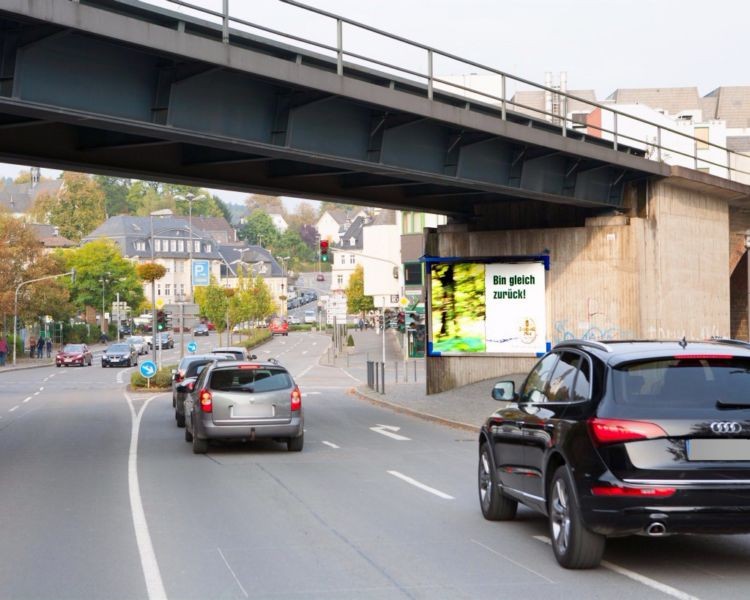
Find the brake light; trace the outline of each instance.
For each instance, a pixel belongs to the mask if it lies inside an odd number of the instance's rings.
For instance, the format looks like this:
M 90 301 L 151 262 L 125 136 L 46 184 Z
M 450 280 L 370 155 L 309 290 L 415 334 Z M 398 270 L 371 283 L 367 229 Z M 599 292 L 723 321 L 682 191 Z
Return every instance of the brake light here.
M 662 498 L 671 496 L 676 492 L 676 488 L 668 487 L 636 487 L 614 486 L 604 485 L 606 486 L 595 486 L 590 489 L 594 496 L 621 497 L 655 497 Z
M 656 424 L 640 421 L 634 421 L 615 419 L 591 418 L 588 422 L 589 426 L 594 442 L 598 444 L 605 444 L 618 443 L 637 440 L 658 438 L 667 436 L 666 432 Z
M 732 355 L 724 354 L 684 354 L 674 356 L 674 358 L 679 360 L 692 359 L 722 359 L 726 360 L 734 358 Z
M 202 411 L 208 413 L 212 413 L 212 396 L 209 390 L 203 388 L 199 393 L 199 400 Z
M 261 365 L 253 364 L 244 364 L 239 366 L 240 371 L 241 370 L 254 369 L 259 369 Z
M 301 408 L 301 392 L 296 384 L 291 394 L 291 411 L 299 411 Z
M 184 379 L 184 372 L 182 371 L 178 371 L 175 375 L 175 382 L 179 383 L 180 382 Z
M 191 382 L 187 384 L 187 389 L 190 393 L 191 392 L 194 390 L 195 382 Z

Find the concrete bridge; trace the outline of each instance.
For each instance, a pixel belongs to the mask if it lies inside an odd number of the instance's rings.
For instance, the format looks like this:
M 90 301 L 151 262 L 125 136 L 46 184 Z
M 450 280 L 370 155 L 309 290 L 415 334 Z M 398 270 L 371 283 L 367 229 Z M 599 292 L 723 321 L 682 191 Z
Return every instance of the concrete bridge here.
M 502 89 L 497 96 L 471 94 L 434 75 L 432 63 L 440 50 L 414 44 L 425 53 L 426 71 L 419 73 L 357 54 L 342 44 L 344 26 L 389 35 L 325 12 L 338 32 L 336 44 L 315 44 L 292 37 L 278 43 L 279 33 L 217 11 L 194 17 L 131 0 L 0 0 L 0 157 L 2 161 L 370 205 L 448 214 L 451 224 L 428 235 L 425 252 L 435 256 L 494 257 L 549 254 L 551 266 L 546 287 L 548 338 L 590 336 L 669 337 L 747 334 L 747 263 L 744 232 L 750 223 L 743 210 L 750 193 L 727 150 L 726 179 L 646 158 L 662 156 L 662 127 L 655 140 L 639 140 L 618 129 L 618 114 L 610 107 L 595 105 L 615 114 L 612 130 L 575 127 L 565 108 L 574 99 L 562 94 L 560 113 L 533 115 L 508 99 L 506 84 L 531 84 L 496 70 Z M 444 389 L 509 369 L 526 368 L 532 356 L 443 356 L 428 359 L 428 391 Z

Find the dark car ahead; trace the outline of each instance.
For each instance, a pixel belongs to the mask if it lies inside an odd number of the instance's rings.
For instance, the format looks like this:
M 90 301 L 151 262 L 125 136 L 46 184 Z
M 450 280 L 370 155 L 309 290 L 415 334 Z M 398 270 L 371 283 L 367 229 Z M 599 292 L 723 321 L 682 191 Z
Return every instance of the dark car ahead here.
M 91 366 L 93 361 L 93 355 L 86 344 L 66 344 L 56 355 L 55 361 L 56 367 L 77 365 L 82 366 Z
M 212 362 L 216 361 L 237 360 L 233 355 L 212 353 L 210 354 L 185 356 L 180 362 L 172 377 L 172 388 L 173 406 L 175 409 L 175 419 L 178 427 L 185 427 L 185 418 L 184 401 L 187 393 L 193 390 L 196 379 L 203 367 Z
M 118 343 L 110 345 L 102 354 L 101 362 L 103 367 L 125 366 L 130 367 L 138 364 L 138 354 L 134 345 L 126 343 Z
M 478 481 L 481 510 L 488 520 L 514 519 L 518 501 L 548 516 L 553 549 L 558 562 L 566 568 L 591 568 L 600 563 L 607 537 L 641 534 L 655 537 L 683 533 L 750 533 L 750 348 L 727 339 L 706 342 L 570 341 L 559 344 L 538 362 L 517 393 L 511 380 L 495 384 L 493 398 L 511 402 L 488 418 L 480 431 Z
M 193 453 L 206 453 L 211 440 L 253 441 L 260 438 L 267 438 L 286 442 L 288 451 L 301 451 L 303 447 L 304 423 L 301 394 L 290 373 L 275 361 L 261 362 L 234 361 L 211 363 L 202 370 L 192 391 L 185 398 L 185 439 L 192 443 Z
M 209 336 L 209 330 L 208 326 L 204 323 L 196 324 L 193 330 L 193 336 Z

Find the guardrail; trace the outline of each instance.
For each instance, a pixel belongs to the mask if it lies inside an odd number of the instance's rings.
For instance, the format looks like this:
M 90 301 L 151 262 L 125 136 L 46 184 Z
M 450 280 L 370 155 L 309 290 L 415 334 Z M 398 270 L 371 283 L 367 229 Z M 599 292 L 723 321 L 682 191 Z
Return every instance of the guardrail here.
M 337 74 L 343 76 L 363 63 L 390 70 L 406 78 L 421 84 L 428 99 L 438 101 L 455 100 L 455 94 L 463 94 L 467 109 L 473 105 L 497 108 L 502 121 L 518 115 L 532 116 L 542 123 L 555 128 L 561 136 L 608 145 L 616 151 L 635 152 L 647 159 L 705 169 L 731 180 L 750 183 L 750 156 L 735 152 L 726 147 L 666 125 L 654 122 L 609 105 L 593 101 L 507 73 L 484 64 L 408 39 L 351 19 L 292 0 L 278 0 L 280 3 L 330 19 L 335 28 L 335 44 L 327 44 L 234 16 L 230 12 L 230 0 L 221 0 L 221 10 L 215 10 L 183 0 L 161 0 L 161 2 L 191 10 L 217 21 L 221 28 L 222 40 L 228 44 L 235 33 L 240 34 L 233 27 L 249 28 L 274 36 L 313 47 L 334 61 Z M 345 27 L 373 34 L 377 37 L 400 43 L 424 53 L 424 69 L 418 70 L 386 62 L 382 59 L 349 49 L 345 44 Z M 498 94 L 469 87 L 435 75 L 435 58 L 442 58 L 497 77 L 499 82 Z M 509 97 L 511 84 L 550 94 L 558 110 L 552 112 L 518 102 Z M 597 123 L 588 121 L 581 123 L 574 120 L 569 108 L 573 101 L 609 117 Z M 646 133 L 637 134 L 637 129 L 645 129 Z M 96 0 L 86 0 L 92 5 Z

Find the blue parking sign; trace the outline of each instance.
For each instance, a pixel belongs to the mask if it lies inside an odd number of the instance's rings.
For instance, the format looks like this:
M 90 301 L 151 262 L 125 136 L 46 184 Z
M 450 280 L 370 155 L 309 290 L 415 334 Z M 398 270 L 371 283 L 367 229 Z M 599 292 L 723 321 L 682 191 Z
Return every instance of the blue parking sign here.
M 209 261 L 201 259 L 202 260 L 193 260 L 192 267 L 192 286 L 208 286 L 210 283 L 210 274 Z

